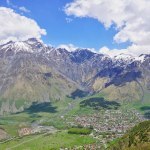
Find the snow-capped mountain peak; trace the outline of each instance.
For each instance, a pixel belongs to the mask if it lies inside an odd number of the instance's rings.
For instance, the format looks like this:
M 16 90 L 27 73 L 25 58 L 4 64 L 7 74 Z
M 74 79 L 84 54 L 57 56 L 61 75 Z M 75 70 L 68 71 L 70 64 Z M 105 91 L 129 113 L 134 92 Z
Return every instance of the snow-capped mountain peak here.
M 131 54 L 127 54 L 121 53 L 121 54 L 114 56 L 113 60 L 116 61 L 120 62 L 133 63 L 131 62 L 136 61 L 143 62 L 145 59 L 145 55 L 135 56 Z
M 31 48 L 27 43 L 23 42 L 10 42 L 8 43 L 4 45 L 3 45 L 1 49 L 4 50 L 9 51 L 7 50 L 11 50 L 10 49 L 16 53 L 20 51 L 29 52 L 33 52 Z
M 13 42 L 11 41 L 5 44 L 0 46 L 1 48 L 1 50 L 6 51 L 4 52 L 11 51 L 16 54 L 16 53 L 21 52 L 35 53 L 40 52 L 44 49 L 47 49 L 48 47 L 48 46 L 44 44 L 41 40 L 35 38 L 31 38 L 25 41 L 19 41 Z
M 13 42 L 11 41 L 3 45 L 0 45 L 0 50 L 4 52 L 3 54 L 6 54 L 6 52 L 12 55 L 13 55 L 20 52 L 35 53 L 45 55 L 46 57 L 50 56 L 55 55 L 63 57 L 64 60 L 67 55 L 75 62 L 79 62 L 77 63 L 83 62 L 86 60 L 88 60 L 96 57 L 97 56 L 103 56 L 99 58 L 102 60 L 110 59 L 113 62 L 118 65 L 120 65 L 124 64 L 125 66 L 132 63 L 133 62 L 137 61 L 142 63 L 145 59 L 146 55 L 135 56 L 131 54 L 123 53 L 117 55 L 112 58 L 105 54 L 95 53 L 97 52 L 90 50 L 92 49 L 80 48 L 75 49 L 77 50 L 71 51 L 71 52 L 64 48 L 56 48 L 49 46 L 45 45 L 41 40 L 34 38 L 30 38 L 29 40 L 23 41 Z
M 129 54 L 126 54 L 122 53 L 113 57 L 116 59 L 133 59 L 134 58 L 133 55 Z

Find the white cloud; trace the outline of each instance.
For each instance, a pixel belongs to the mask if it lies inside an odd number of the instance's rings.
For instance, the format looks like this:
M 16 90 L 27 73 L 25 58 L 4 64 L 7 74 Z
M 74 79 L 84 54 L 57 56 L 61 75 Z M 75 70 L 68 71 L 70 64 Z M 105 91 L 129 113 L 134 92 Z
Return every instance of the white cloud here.
M 18 8 L 20 9 L 19 10 L 26 13 L 30 13 L 30 10 L 29 10 L 23 6 Z
M 42 35 L 46 35 L 46 33 L 45 29 L 41 29 L 37 23 L 37 22 L 32 19 L 26 17 L 16 13 L 12 9 L 4 7 L 0 7 L 0 42 L 1 44 L 7 42 L 11 40 L 16 41 L 25 40 L 29 38 L 35 37 L 36 38 L 41 38 Z
M 70 52 L 72 52 L 78 49 L 86 49 L 95 53 L 97 53 L 95 49 L 93 48 L 89 48 L 79 47 L 72 44 L 62 44 L 56 47 L 59 48 L 63 48 Z
M 74 20 L 71 18 L 66 18 L 66 22 L 69 23 L 70 23 Z
M 16 9 L 22 12 L 26 13 L 30 13 L 30 9 L 29 11 L 26 7 L 22 6 L 20 7 L 14 4 L 14 2 L 13 4 L 11 0 L 6 0 L 7 5 L 13 8 L 14 9 Z
M 68 16 L 73 15 L 76 17 L 88 17 L 96 19 L 101 23 L 104 24 L 105 28 L 109 28 L 113 25 L 115 25 L 117 32 L 117 33 L 114 37 L 114 41 L 118 43 L 123 43 L 129 41 L 134 44 L 126 49 L 128 50 L 126 51 L 131 51 L 138 54 L 142 52 L 143 50 L 145 54 L 146 53 L 149 52 L 150 48 L 150 0 L 74 0 L 73 2 L 69 3 L 65 6 L 65 11 Z
M 58 48 L 63 48 L 70 52 L 74 51 L 79 48 L 72 44 L 62 44 L 57 47 Z
M 99 52 L 105 54 L 106 54 L 110 53 L 110 49 L 108 47 L 104 46 L 105 47 L 100 48 Z
M 115 56 L 123 53 L 124 54 L 129 54 L 135 56 L 135 57 L 140 55 L 143 54 L 150 54 L 150 47 L 148 46 L 130 45 L 132 46 L 127 47 L 129 48 L 123 49 L 108 49 L 110 48 L 103 46 L 105 47 L 100 48 L 99 53 L 101 53 L 109 55 L 110 57 L 114 57 Z
M 121 50 L 115 49 L 110 50 L 109 48 L 104 46 L 105 47 L 102 47 L 99 51 L 99 53 L 105 54 L 111 56 L 109 57 L 113 57 L 122 53 L 128 54 L 128 51 L 124 49 Z

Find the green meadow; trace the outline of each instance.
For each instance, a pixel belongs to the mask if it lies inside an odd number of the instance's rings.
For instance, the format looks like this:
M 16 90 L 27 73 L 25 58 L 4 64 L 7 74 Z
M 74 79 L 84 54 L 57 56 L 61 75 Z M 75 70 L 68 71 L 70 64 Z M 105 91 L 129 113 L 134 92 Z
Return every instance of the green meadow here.
M 68 134 L 68 132 L 66 131 L 62 131 L 54 134 L 36 135 L 28 136 L 18 139 L 2 144 L 0 144 L 1 149 L 4 150 L 8 149 L 15 150 L 58 150 L 61 148 L 72 148 L 76 146 L 82 146 L 87 144 L 91 144 L 97 142 L 91 137 L 86 135 L 86 136 L 74 134 Z

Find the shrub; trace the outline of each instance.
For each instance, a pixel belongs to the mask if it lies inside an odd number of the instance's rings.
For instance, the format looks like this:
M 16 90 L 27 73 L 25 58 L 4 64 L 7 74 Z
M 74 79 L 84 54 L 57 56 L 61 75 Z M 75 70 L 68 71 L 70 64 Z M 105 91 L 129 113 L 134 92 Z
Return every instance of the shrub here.
M 70 128 L 68 131 L 69 134 L 77 134 L 86 135 L 90 134 L 92 130 L 88 128 Z

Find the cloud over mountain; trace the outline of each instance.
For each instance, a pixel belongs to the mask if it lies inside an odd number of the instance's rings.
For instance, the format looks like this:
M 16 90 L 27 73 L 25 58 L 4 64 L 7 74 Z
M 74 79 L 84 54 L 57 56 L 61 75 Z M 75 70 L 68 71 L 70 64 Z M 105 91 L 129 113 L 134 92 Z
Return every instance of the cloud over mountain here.
M 0 38 L 1 44 L 7 42 L 11 40 L 15 41 L 26 40 L 26 39 L 34 37 L 39 38 L 43 35 L 46 35 L 46 30 L 41 28 L 40 27 L 35 20 L 28 18 L 17 13 L 12 9 L 4 7 L 0 7 Z
M 73 51 L 74 51 L 79 48 L 72 44 L 62 44 L 58 46 L 56 47 L 59 48 L 63 48 L 70 52 Z
M 73 2 L 69 3 L 65 6 L 65 11 L 67 15 L 73 15 L 76 17 L 88 17 L 96 19 L 106 27 L 104 28 L 109 28 L 114 25 L 117 31 L 117 32 L 113 39 L 117 43 L 131 42 L 132 44 L 131 46 L 126 49 L 126 51 L 132 51 L 131 53 L 139 54 L 140 53 L 150 53 L 150 14 L 150 1 L 146 0 L 113 0 L 115 1 L 109 0 L 91 0 L 93 1 L 85 0 L 74 0 Z

